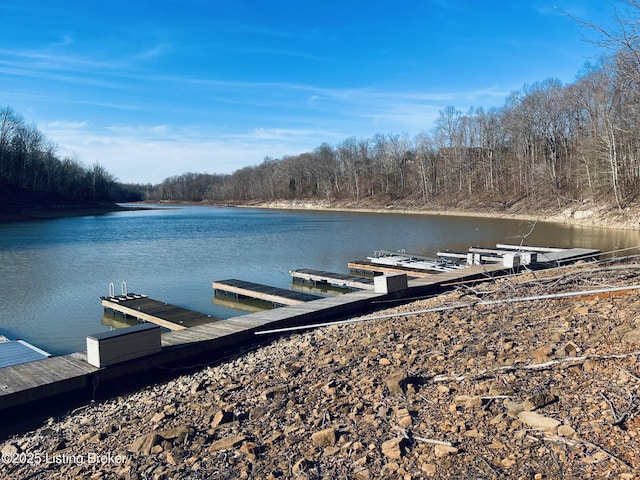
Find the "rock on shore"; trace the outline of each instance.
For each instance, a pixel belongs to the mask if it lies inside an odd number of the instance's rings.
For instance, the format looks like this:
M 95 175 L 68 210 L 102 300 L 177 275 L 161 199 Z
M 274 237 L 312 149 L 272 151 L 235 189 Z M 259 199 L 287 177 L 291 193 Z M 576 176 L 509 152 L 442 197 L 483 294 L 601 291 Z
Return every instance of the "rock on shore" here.
M 3 478 L 188 479 L 366 479 L 479 478 L 549 479 L 636 478 L 640 467 L 640 301 L 637 291 L 479 306 L 477 300 L 513 298 L 636 283 L 640 266 L 633 260 L 611 264 L 585 264 L 490 282 L 390 309 L 394 313 L 406 312 L 405 316 L 324 328 L 286 337 L 229 361 L 106 402 L 92 404 L 63 418 L 53 418 L 36 430 L 4 441 L 0 474 Z M 441 305 L 465 305 L 456 309 L 434 313 L 411 313 Z

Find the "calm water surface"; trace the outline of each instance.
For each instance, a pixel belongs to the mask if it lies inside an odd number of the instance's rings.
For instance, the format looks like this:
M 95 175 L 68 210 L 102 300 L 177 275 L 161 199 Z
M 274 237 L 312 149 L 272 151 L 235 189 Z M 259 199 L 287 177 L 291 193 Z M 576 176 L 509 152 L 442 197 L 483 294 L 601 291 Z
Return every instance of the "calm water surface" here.
M 13 338 L 22 338 L 54 354 L 63 354 L 86 349 L 86 335 L 111 329 L 104 324 L 100 296 L 108 294 L 108 284 L 114 282 L 118 293 L 122 281 L 126 281 L 129 292 L 144 293 L 154 298 L 223 318 L 245 314 L 213 304 L 212 281 L 235 278 L 287 288 L 291 285 L 290 269 L 309 268 L 348 273 L 347 261 L 364 259 L 376 249 L 405 250 L 411 253 L 430 255 L 441 249 L 466 249 L 472 245 L 492 246 L 498 243 L 518 243 L 531 228 L 529 222 L 461 217 L 267 210 L 235 208 L 187 207 L 114 213 L 109 215 L 7 224 L 0 224 L 0 334 Z M 593 229 L 538 223 L 525 243 L 551 246 L 596 248 L 606 251 L 640 245 L 640 232 Z

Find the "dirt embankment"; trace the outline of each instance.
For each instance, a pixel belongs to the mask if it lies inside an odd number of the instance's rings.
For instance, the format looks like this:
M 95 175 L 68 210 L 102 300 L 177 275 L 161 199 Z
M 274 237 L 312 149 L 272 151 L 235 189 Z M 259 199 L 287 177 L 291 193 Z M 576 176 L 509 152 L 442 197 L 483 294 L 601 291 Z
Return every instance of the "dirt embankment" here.
M 546 221 L 598 228 L 609 228 L 631 230 L 640 230 L 640 205 L 634 205 L 628 206 L 621 210 L 616 207 L 607 205 L 591 205 L 560 209 L 549 208 L 533 212 L 513 207 L 501 209 L 490 208 L 486 207 L 475 209 L 463 206 L 459 207 L 448 206 L 422 208 L 412 204 L 394 203 L 383 205 L 376 205 L 365 202 L 340 202 L 301 200 L 279 200 L 270 202 L 254 202 L 247 204 L 237 203 L 236 206 L 244 206 L 279 209 L 354 211 L 380 213 L 400 213 L 409 214 L 474 216 L 496 218 L 510 218 L 520 220 Z
M 448 294 L 389 309 L 400 316 L 325 328 L 288 336 L 224 363 L 102 403 L 90 405 L 63 418 L 53 418 L 33 432 L 13 437 L 2 443 L 1 478 L 208 479 L 457 479 L 472 478 L 495 479 L 633 479 L 640 474 L 640 298 L 636 291 L 619 291 L 568 298 L 546 298 L 548 294 L 636 284 L 640 266 L 637 258 L 536 272 L 462 288 Z M 541 295 L 535 300 L 481 305 L 479 301 L 522 298 Z M 452 306 L 447 311 L 424 312 L 438 306 Z

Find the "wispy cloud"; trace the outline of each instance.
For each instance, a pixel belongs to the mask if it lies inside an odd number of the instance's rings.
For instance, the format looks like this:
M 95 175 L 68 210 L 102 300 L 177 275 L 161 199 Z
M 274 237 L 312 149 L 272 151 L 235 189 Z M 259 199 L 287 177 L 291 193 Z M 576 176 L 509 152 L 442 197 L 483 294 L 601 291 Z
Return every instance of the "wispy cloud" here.
M 248 134 L 240 135 L 234 135 L 235 139 L 243 138 L 250 141 L 285 141 L 292 145 L 301 142 L 317 141 L 320 138 L 330 139 L 336 136 L 336 132 L 324 130 L 301 129 L 281 128 L 258 128 L 251 130 Z
M 371 136 L 378 132 L 403 132 L 414 134 L 428 129 L 448 101 L 459 100 L 464 93 L 468 100 L 478 100 L 483 96 L 500 96 L 501 92 L 492 89 L 464 92 L 393 92 L 368 89 L 326 89 L 296 84 L 294 90 L 304 93 L 304 98 L 326 104 L 319 107 L 332 111 L 331 116 L 320 119 L 302 109 L 297 117 L 288 117 L 286 122 L 281 122 L 280 112 L 274 112 L 272 118 L 257 118 L 255 122 L 288 126 L 259 126 L 245 131 L 240 127 L 201 124 L 195 125 L 173 125 L 166 123 L 146 125 L 113 124 L 101 127 L 87 122 L 60 121 L 47 124 L 44 132 L 61 146 L 61 154 L 76 156 L 89 163 L 97 161 L 105 166 L 119 178 L 128 181 L 157 183 L 165 178 L 187 170 L 217 173 L 229 173 L 243 166 L 259 164 L 265 156 L 280 157 L 310 151 L 325 142 L 337 144 L 352 135 Z M 235 88 L 262 90 L 266 85 L 262 83 L 239 82 L 230 84 Z M 225 89 L 231 85 L 225 82 Z M 356 119 L 366 119 L 365 123 Z M 286 90 L 291 91 L 290 84 Z
M 246 165 L 257 165 L 268 155 L 278 157 L 308 151 L 321 143 L 311 131 L 298 132 L 294 130 L 259 129 L 241 134 L 224 134 L 199 128 L 174 128 L 165 125 L 152 127 L 111 127 L 103 129 L 87 129 L 85 124 L 72 122 L 55 122 L 44 126 L 43 130 L 46 135 L 54 136 L 59 146 L 59 155 L 74 157 L 88 164 L 97 162 L 105 166 L 110 172 L 123 181 L 145 183 L 158 183 L 167 177 L 189 171 L 217 173 L 230 173 Z
M 472 106 L 502 106 L 509 92 L 534 79 L 543 80 L 549 71 L 573 68 L 571 60 L 580 56 L 557 25 L 562 22 L 552 0 L 534 0 L 533 4 L 518 2 L 455 2 L 439 0 L 398 4 L 397 9 L 335 1 L 312 13 L 304 9 L 279 10 L 271 6 L 246 9 L 246 2 L 188 1 L 150 12 L 140 3 L 117 0 L 107 4 L 10 0 L 0 0 L 3 24 L 0 34 L 0 106 L 7 103 L 36 123 L 64 154 L 73 154 L 90 163 L 98 160 L 123 181 L 158 181 L 187 170 L 225 172 L 261 162 L 265 156 L 278 157 L 308 151 L 325 142 L 337 144 L 349 136 L 368 137 L 378 133 L 405 132 L 411 134 L 430 129 L 439 111 L 450 104 L 463 112 Z M 595 0 L 558 0 L 562 7 L 580 16 L 580 4 L 594 11 L 604 2 Z M 524 12 L 540 23 L 522 25 Z M 126 6 L 130 15 L 121 15 Z
M 0 56 L 8 58 L 14 58 L 13 63 L 17 63 L 30 66 L 41 69 L 61 70 L 82 68 L 103 69 L 117 69 L 119 65 L 112 62 L 97 61 L 89 56 L 83 55 L 64 54 L 51 52 L 43 50 L 29 49 L 16 50 L 4 49 L 0 49 Z
M 254 25 L 244 25 L 239 28 L 245 34 L 249 34 L 267 37 L 270 37 L 288 40 L 308 40 L 312 38 L 313 31 L 305 29 L 297 30 L 281 28 L 270 28 Z
M 237 50 L 244 53 L 274 56 L 283 56 L 301 58 L 318 62 L 335 62 L 336 60 L 329 57 L 317 55 L 302 51 L 293 49 L 273 48 L 244 48 Z
M 88 123 L 83 121 L 70 121 L 61 120 L 57 121 L 51 122 L 44 125 L 47 129 L 55 131 L 60 130 L 65 131 L 82 129 L 88 126 Z
M 151 48 L 144 49 L 130 56 L 131 60 L 136 61 L 142 60 L 144 61 L 158 58 L 169 54 L 176 49 L 173 44 L 165 43 L 161 43 L 152 46 Z
M 66 47 L 71 45 L 75 43 L 75 39 L 73 34 L 63 34 L 60 39 L 52 44 L 51 46 L 55 48 Z

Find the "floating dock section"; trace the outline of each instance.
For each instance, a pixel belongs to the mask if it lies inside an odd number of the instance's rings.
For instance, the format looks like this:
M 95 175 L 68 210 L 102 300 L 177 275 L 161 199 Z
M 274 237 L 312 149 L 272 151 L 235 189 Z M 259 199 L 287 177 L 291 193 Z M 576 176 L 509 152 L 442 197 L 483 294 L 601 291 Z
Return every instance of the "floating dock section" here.
M 581 248 L 565 248 L 543 247 L 519 245 L 497 244 L 495 248 L 506 250 L 513 252 L 533 252 L 537 254 L 537 262 L 542 264 L 553 265 L 576 262 L 581 260 L 586 261 L 592 261 L 598 259 L 601 253 L 600 250 Z
M 59 395 L 72 394 L 89 388 L 92 380 L 90 375 L 99 369 L 86 362 L 86 355 L 74 354 L 57 357 L 52 357 L 2 368 L 0 378 L 0 410 L 23 405 L 27 405 L 33 402 L 51 399 Z M 9 418 L 5 417 L 6 424 L 8 423 Z
M 374 256 L 368 257 L 366 261 L 353 261 L 348 263 L 348 267 L 353 274 L 372 275 L 406 273 L 409 277 L 426 279 L 446 273 L 462 270 L 474 265 L 485 265 L 492 264 L 509 268 L 518 268 L 523 265 L 533 268 L 540 268 L 583 260 L 594 260 L 600 255 L 600 251 L 595 249 L 542 247 L 518 245 L 499 244 L 494 248 L 470 247 L 467 252 L 458 252 L 447 250 L 437 252 L 435 260 L 424 256 L 406 253 L 402 250 L 397 252 L 384 250 L 375 251 Z
M 271 303 L 275 306 L 295 305 L 319 299 L 324 297 L 316 295 L 284 289 L 256 283 L 235 279 L 230 279 L 221 281 L 213 281 L 212 286 L 216 295 L 251 298 Z
M 0 375 L 0 411 L 17 410 L 13 413 L 3 413 L 4 418 L 33 418 L 35 404 L 49 411 L 57 401 L 64 400 L 64 408 L 69 409 L 69 401 L 84 403 L 98 396 L 109 396 L 132 380 L 151 382 L 173 370 L 218 361 L 226 355 L 238 353 L 241 349 L 255 346 L 268 339 L 258 334 L 289 327 L 302 327 L 352 318 L 397 304 L 405 303 L 416 297 L 435 295 L 466 282 L 484 281 L 494 277 L 511 274 L 516 269 L 493 263 L 473 266 L 413 279 L 386 279 L 386 289 L 379 289 L 376 280 L 374 289 L 357 291 L 334 297 L 298 296 L 294 305 L 213 321 L 208 315 L 200 314 L 203 321 L 198 325 L 186 328 L 184 321 L 192 318 L 193 312 L 150 299 L 143 295 L 130 295 L 102 298 L 104 307 L 143 319 L 148 315 L 167 322 L 160 311 L 149 313 L 155 307 L 177 312 L 169 322 L 178 325 L 183 322 L 182 328 L 162 333 L 158 349 L 156 332 L 150 332 L 151 328 L 94 336 L 99 349 L 106 347 L 109 357 L 105 356 L 108 365 L 103 366 L 102 356 L 98 363 L 101 367 L 89 363 L 87 351 L 4 367 Z M 599 254 L 596 250 L 578 249 L 564 249 L 560 251 L 537 252 L 548 256 L 549 261 L 559 262 L 593 258 Z M 148 345 L 142 345 L 145 354 L 138 357 L 135 342 L 122 352 L 118 343 L 120 336 L 143 333 Z M 240 295 L 258 291 L 252 282 L 214 282 L 214 288 L 237 289 Z M 283 298 L 282 289 L 276 289 L 276 302 L 281 303 Z M 0 430 L 10 428 L 11 421 L 0 424 Z M 263 291 L 260 295 L 273 295 L 273 286 L 271 291 Z M 287 296 L 300 293 L 283 290 Z M 406 286 L 396 290 L 401 283 Z
M 12 340 L 0 335 L 0 368 L 40 360 L 50 357 L 52 356 L 48 353 L 23 340 Z
M 386 265 L 367 261 L 356 260 L 358 261 L 354 261 L 348 262 L 348 269 L 355 275 L 369 275 L 373 276 L 387 274 L 407 274 L 408 277 L 417 278 L 428 278 L 439 274 L 439 272 L 429 271 L 423 269 L 410 267 Z
M 403 250 L 399 251 L 377 250 L 372 257 L 367 258 L 371 263 L 385 265 L 406 267 L 429 271 L 434 273 L 441 272 L 448 272 L 465 267 L 461 265 L 456 261 L 449 261 L 445 258 L 433 258 L 421 255 L 407 253 Z
M 293 281 L 298 281 L 304 283 L 310 283 L 317 287 L 322 285 L 343 288 L 363 290 L 370 290 L 374 288 L 374 282 L 372 278 L 360 277 L 356 276 L 311 269 L 299 269 L 290 271 Z
M 221 320 L 219 318 L 152 299 L 145 295 L 135 294 L 128 294 L 115 297 L 101 297 L 101 302 L 104 309 L 108 311 L 155 324 L 170 330 L 180 330 Z
M 540 247 L 521 245 L 497 244 L 495 248 L 477 247 L 470 247 L 467 252 L 453 252 L 448 250 L 436 252 L 438 256 L 461 262 L 466 261 L 466 265 L 497 264 L 512 267 L 523 265 L 533 269 L 540 268 L 583 260 L 595 260 L 600 254 L 599 250 L 579 248 L 566 248 Z

